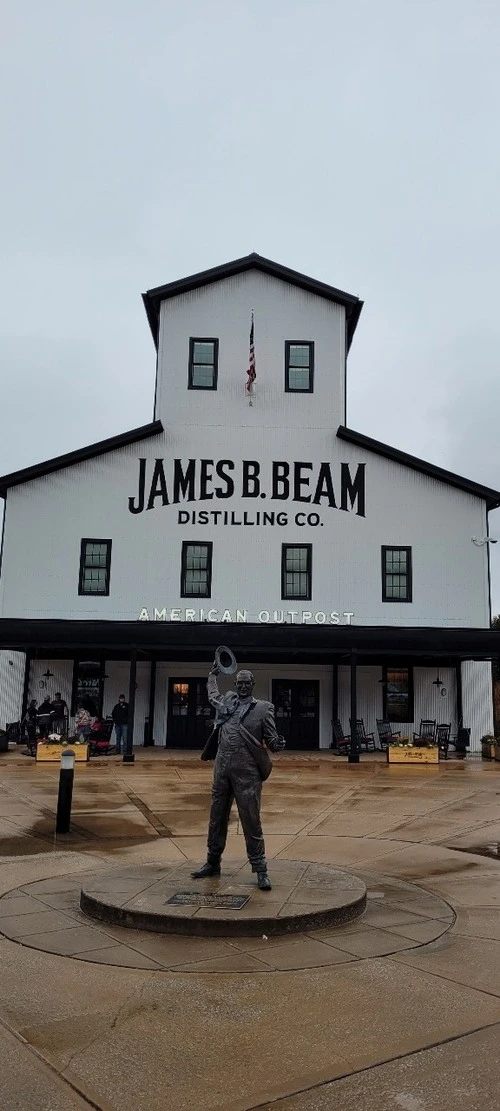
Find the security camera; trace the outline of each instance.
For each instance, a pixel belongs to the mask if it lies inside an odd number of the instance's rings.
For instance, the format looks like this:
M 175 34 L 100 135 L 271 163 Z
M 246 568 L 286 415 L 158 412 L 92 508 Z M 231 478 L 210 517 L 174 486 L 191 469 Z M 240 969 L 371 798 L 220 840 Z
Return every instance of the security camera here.
M 484 537 L 480 539 L 476 537 L 471 538 L 472 542 L 477 546 L 482 546 L 488 544 L 488 543 L 495 544 L 498 542 L 497 539 L 487 536 L 489 537 Z

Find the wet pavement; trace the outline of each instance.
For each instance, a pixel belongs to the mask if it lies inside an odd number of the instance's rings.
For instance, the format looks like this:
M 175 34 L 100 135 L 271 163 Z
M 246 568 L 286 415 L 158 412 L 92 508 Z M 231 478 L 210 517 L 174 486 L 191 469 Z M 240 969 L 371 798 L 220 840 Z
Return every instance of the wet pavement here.
M 389 768 L 379 757 L 351 767 L 327 754 L 293 754 L 278 760 L 264 791 L 263 822 L 272 875 L 273 861 L 332 866 L 360 877 L 368 888 L 367 912 L 356 924 L 285 939 L 166 938 L 89 921 L 78 907 L 78 892 L 86 879 L 144 865 L 183 867 L 204 859 L 211 772 L 192 754 L 152 754 L 146 750 L 128 767 L 112 758 L 76 768 L 71 833 L 54 838 L 58 770 L 10 753 L 0 763 L 0 1020 L 6 1028 L 0 1105 L 9 1109 L 94 1107 L 107 1111 L 183 1109 L 246 1111 L 256 1107 L 306 1111 L 341 1107 L 343 1111 L 486 1111 L 497 1106 L 496 1051 L 500 1029 L 500 764 L 449 761 L 437 768 Z M 230 827 L 226 860 L 244 860 L 244 842 L 235 811 Z

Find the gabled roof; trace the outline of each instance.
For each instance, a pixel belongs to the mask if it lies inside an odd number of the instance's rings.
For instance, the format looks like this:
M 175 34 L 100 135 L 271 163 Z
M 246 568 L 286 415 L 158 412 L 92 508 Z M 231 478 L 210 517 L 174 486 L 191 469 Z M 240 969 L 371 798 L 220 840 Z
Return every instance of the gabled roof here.
M 344 426 L 340 426 L 337 431 L 338 438 L 377 454 L 411 469 L 476 496 L 486 501 L 488 510 L 500 507 L 500 492 L 465 478 L 378 441 Z
M 250 270 L 255 269 L 287 283 L 344 306 L 346 310 L 347 330 L 347 344 L 349 349 L 363 304 L 356 296 L 352 295 L 265 258 L 255 252 L 249 255 L 150 290 L 142 296 L 156 347 L 158 343 L 159 315 L 162 301 Z
M 6 498 L 8 488 L 24 483 L 99 456 L 163 432 L 163 424 L 158 420 L 135 429 L 112 437 L 40 463 L 0 477 L 0 497 Z

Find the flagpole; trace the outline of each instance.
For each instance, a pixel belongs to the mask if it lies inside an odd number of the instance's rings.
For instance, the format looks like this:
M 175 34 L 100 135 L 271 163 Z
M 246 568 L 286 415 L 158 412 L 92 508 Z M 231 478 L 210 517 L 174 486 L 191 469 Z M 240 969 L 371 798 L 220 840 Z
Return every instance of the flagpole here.
M 253 407 L 252 395 L 254 387 L 254 383 L 256 376 L 255 351 L 254 338 L 254 310 L 252 307 L 251 314 L 251 322 L 249 348 L 249 365 L 248 365 L 246 390 L 249 395 L 249 407 Z

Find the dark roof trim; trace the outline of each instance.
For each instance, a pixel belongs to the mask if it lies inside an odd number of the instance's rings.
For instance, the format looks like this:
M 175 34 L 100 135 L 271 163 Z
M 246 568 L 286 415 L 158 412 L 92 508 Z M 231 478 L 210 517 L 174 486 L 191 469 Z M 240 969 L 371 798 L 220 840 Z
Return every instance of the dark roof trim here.
M 27 482 L 85 461 L 164 432 L 161 421 L 156 421 L 66 454 L 0 477 L 0 497 L 6 498 L 8 488 Z
M 338 437 L 356 446 L 372 452 L 442 482 L 485 500 L 489 510 L 500 507 L 500 492 L 455 474 L 431 463 L 425 461 L 343 426 L 339 426 L 337 433 Z
M 224 264 L 150 290 L 142 296 L 156 347 L 158 343 L 159 314 L 162 301 L 210 284 L 221 281 L 252 269 L 256 269 L 271 276 L 331 301 L 342 305 L 346 308 L 347 326 L 347 343 L 349 349 L 364 302 L 354 296 L 261 256 L 255 252 L 251 254 Z
M 387 656 L 393 660 L 411 657 L 442 657 L 458 659 L 488 659 L 500 657 L 500 630 L 487 628 L 358 626 L 234 624 L 165 622 L 21 619 L 1 618 L 0 623 L 0 648 L 37 651 L 38 656 L 55 650 L 69 654 L 92 651 L 102 654 L 117 652 L 129 656 L 132 645 L 144 653 L 182 654 L 183 659 L 212 659 L 216 646 L 230 633 L 232 646 L 238 661 L 263 657 L 278 662 L 281 656 L 300 655 L 304 658 L 313 657 L 347 662 L 352 651 L 372 658 L 373 664 Z

